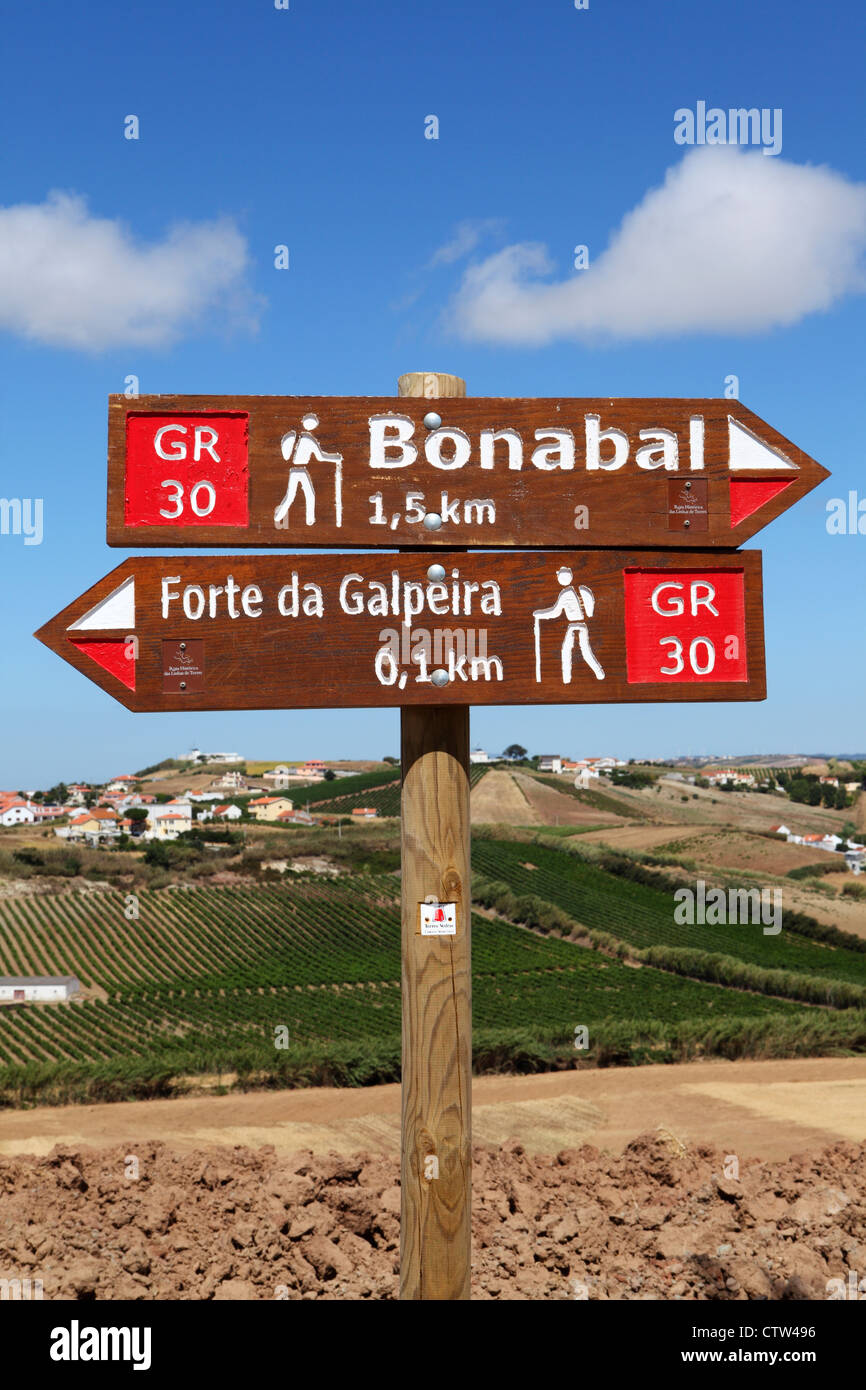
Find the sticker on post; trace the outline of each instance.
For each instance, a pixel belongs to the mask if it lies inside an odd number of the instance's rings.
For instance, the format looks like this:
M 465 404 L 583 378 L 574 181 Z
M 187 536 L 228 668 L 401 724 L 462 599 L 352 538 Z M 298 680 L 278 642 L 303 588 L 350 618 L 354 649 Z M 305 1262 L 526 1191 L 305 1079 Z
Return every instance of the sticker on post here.
M 424 902 L 419 904 L 419 913 L 420 935 L 425 936 L 433 936 L 456 935 L 457 929 L 457 904 L 453 902 Z

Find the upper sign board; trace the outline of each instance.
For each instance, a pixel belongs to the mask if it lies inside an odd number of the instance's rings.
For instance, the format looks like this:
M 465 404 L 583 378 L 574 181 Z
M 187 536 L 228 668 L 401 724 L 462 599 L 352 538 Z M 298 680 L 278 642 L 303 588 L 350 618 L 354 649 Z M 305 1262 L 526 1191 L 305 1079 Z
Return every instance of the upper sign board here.
M 36 634 L 45 644 L 133 711 L 429 705 L 754 700 L 765 697 L 760 553 L 570 551 L 511 554 L 420 552 L 338 555 L 148 556 L 129 559 L 62 611 Z
M 111 396 L 109 407 L 108 541 L 110 545 L 399 548 L 424 547 L 738 547 L 828 476 L 825 469 L 735 400 L 637 399 L 382 398 Z

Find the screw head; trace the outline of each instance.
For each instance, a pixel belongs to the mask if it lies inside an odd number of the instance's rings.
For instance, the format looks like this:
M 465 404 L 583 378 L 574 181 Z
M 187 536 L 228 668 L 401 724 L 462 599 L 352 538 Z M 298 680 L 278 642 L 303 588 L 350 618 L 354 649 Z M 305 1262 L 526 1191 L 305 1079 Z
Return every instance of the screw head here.
M 687 519 L 686 519 L 683 524 L 685 529 L 689 529 L 691 524 L 689 520 Z
M 449 683 L 449 676 L 446 670 L 442 668 L 438 668 L 431 673 L 431 680 L 434 685 L 438 687 L 443 687 Z
M 179 644 L 181 652 L 186 650 L 186 645 L 187 645 L 185 641 L 183 641 Z
M 690 480 L 685 481 L 685 489 L 687 490 L 691 490 L 692 484 Z
M 181 690 L 185 690 L 187 685 L 186 681 L 181 681 L 180 684 L 180 688 Z
M 432 581 L 439 582 L 444 581 L 446 577 L 446 572 L 444 567 L 440 564 L 433 564 L 428 568 L 427 575 L 428 579 Z
M 442 424 L 441 416 L 437 413 L 431 411 L 426 414 L 423 420 L 424 426 L 430 431 L 440 428 Z
M 423 523 L 426 529 L 435 531 L 441 528 L 442 524 L 442 517 L 438 513 L 430 512 L 425 515 Z

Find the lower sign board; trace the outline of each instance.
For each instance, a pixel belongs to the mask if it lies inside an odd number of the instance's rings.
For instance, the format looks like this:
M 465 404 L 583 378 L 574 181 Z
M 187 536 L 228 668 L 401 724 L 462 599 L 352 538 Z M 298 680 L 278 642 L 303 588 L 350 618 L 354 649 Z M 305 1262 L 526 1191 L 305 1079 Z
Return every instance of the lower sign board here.
M 760 552 L 619 552 L 575 550 L 520 553 L 486 552 L 147 557 L 130 558 L 38 630 L 36 637 L 132 711 L 151 711 L 474 704 L 587 703 L 758 700 L 766 695 Z

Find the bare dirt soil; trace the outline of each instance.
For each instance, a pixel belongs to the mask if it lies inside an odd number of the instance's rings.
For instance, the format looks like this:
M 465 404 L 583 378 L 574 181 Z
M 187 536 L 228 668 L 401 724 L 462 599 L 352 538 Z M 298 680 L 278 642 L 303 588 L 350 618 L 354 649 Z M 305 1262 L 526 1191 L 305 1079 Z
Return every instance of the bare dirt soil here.
M 775 1163 L 739 1162 L 709 1146 L 686 1147 L 672 1134 L 653 1132 L 639 1136 L 616 1158 L 587 1145 L 534 1156 L 514 1139 L 494 1148 L 475 1145 L 473 1172 L 473 1296 L 483 1300 L 671 1300 L 827 1299 L 833 1285 L 866 1268 L 866 1146 L 847 1142 Z M 368 1153 L 277 1155 L 273 1149 L 202 1150 L 182 1155 L 151 1141 L 130 1154 L 123 1146 L 101 1151 L 59 1147 L 40 1159 L 0 1159 L 0 1268 L 6 1278 L 41 1279 L 45 1299 L 330 1300 L 395 1298 L 399 1271 L 399 1170 L 396 1158 Z
M 500 770 L 491 770 L 472 788 L 470 800 L 471 818 L 473 823 L 524 825 L 541 824 L 540 819 L 528 802 L 524 793 L 520 790 L 511 774 Z
M 707 1064 L 480 1079 L 474 1083 L 473 1298 L 506 1300 L 623 1299 L 827 1299 L 835 1281 L 866 1272 L 866 1058 Z M 315 1090 L 8 1112 L 0 1120 L 0 1278 L 41 1279 L 45 1299 L 392 1299 L 397 1293 L 399 1262 L 399 1086 L 350 1091 Z
M 546 825 L 594 826 L 621 823 L 618 816 L 583 804 L 565 792 L 560 792 L 524 774 L 491 769 L 476 785 L 471 794 L 471 820 L 477 824 L 503 824 L 523 826 Z
M 817 877 L 827 862 L 825 852 L 789 843 L 783 839 L 769 839 L 762 835 L 750 834 L 735 830 L 717 830 L 695 837 L 690 836 L 684 844 L 684 851 L 688 857 L 710 865 L 725 868 L 738 868 L 775 875 L 783 876 L 793 869 L 810 866 L 815 867 Z
M 581 802 L 566 792 L 562 792 L 526 774 L 516 773 L 513 778 L 533 808 L 539 821 L 548 825 L 573 825 L 577 826 L 610 824 L 617 825 L 622 823 L 622 817 Z

